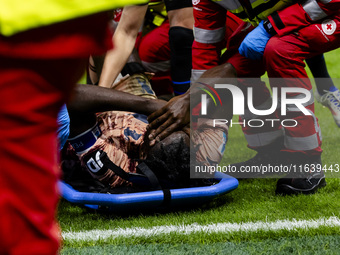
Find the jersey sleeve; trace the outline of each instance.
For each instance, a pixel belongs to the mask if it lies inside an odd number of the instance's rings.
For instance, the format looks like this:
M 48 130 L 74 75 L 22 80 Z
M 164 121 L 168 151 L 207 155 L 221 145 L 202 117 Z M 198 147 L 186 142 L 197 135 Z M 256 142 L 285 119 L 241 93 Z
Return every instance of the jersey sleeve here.
M 294 31 L 307 26 L 325 18 L 331 16 L 335 14 L 339 14 L 340 0 L 307 0 L 305 1 L 296 3 L 284 9 L 274 13 L 268 17 L 269 20 L 273 26 L 278 35 L 281 36 L 288 34 Z

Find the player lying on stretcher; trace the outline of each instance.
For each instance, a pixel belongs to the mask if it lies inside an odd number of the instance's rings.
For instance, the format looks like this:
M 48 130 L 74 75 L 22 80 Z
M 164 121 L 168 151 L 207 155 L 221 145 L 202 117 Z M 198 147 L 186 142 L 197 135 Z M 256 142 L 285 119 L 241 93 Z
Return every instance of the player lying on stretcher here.
M 150 169 L 156 176 L 163 188 L 178 188 L 209 185 L 210 183 L 203 179 L 190 179 L 190 149 L 189 127 L 175 133 L 150 148 L 145 140 L 146 127 L 148 123 L 146 116 L 165 105 L 165 101 L 157 100 L 152 90 L 147 76 L 143 74 L 135 74 L 123 80 L 112 89 L 108 89 L 90 85 L 78 85 L 73 99 L 68 105 L 68 110 L 70 118 L 70 131 L 68 137 L 68 142 L 62 152 L 62 167 L 64 171 L 64 177 L 65 181 L 71 181 L 81 189 L 113 193 L 142 191 L 147 188 L 143 185 L 134 184 L 128 180 L 137 176 L 123 174 L 127 173 L 142 173 L 148 175 Z M 228 128 L 224 127 L 212 129 L 208 121 L 199 119 L 199 128 L 193 131 L 192 140 L 196 159 L 203 164 L 211 162 L 220 162 L 225 147 Z M 88 181 L 85 186 L 83 182 L 76 180 L 81 176 L 86 176 Z M 121 111 L 107 111 L 116 109 Z M 153 183 L 153 188 L 158 185 Z

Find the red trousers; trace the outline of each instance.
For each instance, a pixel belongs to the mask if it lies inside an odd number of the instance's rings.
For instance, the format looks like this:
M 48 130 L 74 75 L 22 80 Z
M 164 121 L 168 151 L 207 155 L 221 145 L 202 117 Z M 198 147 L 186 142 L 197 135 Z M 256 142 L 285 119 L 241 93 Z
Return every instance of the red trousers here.
M 328 23 L 332 23 L 334 28 L 331 33 L 327 32 L 327 20 L 306 27 L 294 33 L 280 37 L 274 36 L 269 40 L 264 53 L 263 61 L 253 61 L 246 58 L 237 53 L 231 56 L 227 61 L 235 67 L 238 77 L 260 77 L 266 69 L 267 71 L 271 87 L 297 87 L 306 89 L 311 91 L 312 87 L 305 70 L 305 65 L 304 60 L 331 50 L 338 48 L 340 45 L 340 22 L 339 17 L 332 17 Z M 281 119 L 293 119 L 299 124 L 295 127 L 281 127 L 277 126 L 271 130 L 264 126 L 264 129 L 247 127 L 243 128 L 249 146 L 256 149 L 269 144 L 279 137 L 284 135 L 284 150 L 290 152 L 301 152 L 310 155 L 318 155 L 322 152 L 321 147 L 321 133 L 318 121 L 314 114 L 314 101 L 313 99 L 304 105 L 311 115 L 305 115 L 301 112 L 293 108 L 288 108 L 286 116 L 281 116 L 277 112 L 276 116 Z M 262 94 L 259 104 L 264 104 L 269 98 L 269 94 L 266 86 L 253 86 L 255 93 Z M 287 96 L 293 98 L 299 95 L 292 93 Z M 275 78 L 288 78 L 286 79 L 273 79 Z M 263 109 L 268 109 L 270 106 Z
M 59 233 L 55 218 L 55 213 L 58 197 L 56 184 L 59 177 L 57 144 L 56 135 L 56 117 L 64 98 L 65 89 L 70 90 L 80 77 L 84 69 L 74 70 L 75 65 L 79 68 L 80 60 L 70 60 L 65 63 L 56 61 L 25 61 L 11 60 L 3 58 L 0 65 L 0 94 L 2 98 L 0 102 L 1 129 L 0 148 L 1 171 L 0 186 L 0 253 L 4 250 L 12 254 L 55 254 L 58 248 Z M 66 74 L 61 77 L 56 77 L 55 72 Z M 82 61 L 82 68 L 86 64 Z M 62 83 L 64 89 L 60 88 Z
M 170 72 L 170 59 L 169 30 L 170 28 L 169 21 L 165 21 L 162 25 L 154 29 L 143 37 L 138 47 L 139 55 L 143 65 L 147 71 L 155 73 L 155 75 L 152 79 L 151 82 L 153 89 L 156 93 L 156 95 L 169 94 L 173 92 L 171 79 Z M 226 23 L 227 23 L 226 37 L 228 38 L 236 29 L 242 21 L 232 14 L 228 12 Z
M 157 27 L 147 34 L 142 38 L 138 48 L 139 55 L 143 65 L 147 71 L 155 73 L 155 76 L 152 78 L 151 83 L 153 89 L 157 95 L 171 94 L 173 93 L 171 77 L 170 76 L 170 56 L 169 33 L 169 27 L 170 29 L 169 21 L 165 21 L 161 26 Z
M 57 127 L 56 120 L 60 107 L 70 95 L 73 86 L 80 78 L 85 68 L 88 56 L 92 52 L 104 52 L 110 44 L 111 36 L 106 30 L 107 22 L 106 13 L 99 18 L 95 15 L 90 18 L 78 20 L 31 31 L 9 38 L 0 38 L 0 133 L 0 254 L 57 254 L 59 246 L 60 232 L 56 222 L 55 215 L 58 198 L 57 181 L 59 177 L 58 157 L 56 134 Z M 95 22 L 94 29 L 88 29 Z M 86 43 L 78 44 L 86 39 Z

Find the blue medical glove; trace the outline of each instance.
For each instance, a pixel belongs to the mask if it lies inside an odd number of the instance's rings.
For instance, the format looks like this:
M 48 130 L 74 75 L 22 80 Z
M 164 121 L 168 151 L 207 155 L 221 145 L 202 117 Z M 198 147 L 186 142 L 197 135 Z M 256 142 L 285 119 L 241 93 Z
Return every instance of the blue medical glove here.
M 255 60 L 259 60 L 262 58 L 266 45 L 269 40 L 273 35 L 269 34 L 265 28 L 264 27 L 263 22 L 265 21 L 261 21 L 257 27 L 248 34 L 242 42 L 239 48 L 239 53 L 244 56 L 251 59 Z

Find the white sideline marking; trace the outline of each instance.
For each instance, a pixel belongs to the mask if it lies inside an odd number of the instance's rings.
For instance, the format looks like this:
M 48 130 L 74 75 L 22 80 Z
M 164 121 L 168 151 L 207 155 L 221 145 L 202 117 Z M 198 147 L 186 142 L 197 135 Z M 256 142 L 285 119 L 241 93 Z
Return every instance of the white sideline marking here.
M 61 233 L 64 240 L 75 241 L 93 241 L 110 239 L 114 239 L 120 237 L 151 237 L 169 234 L 175 234 L 188 235 L 199 232 L 208 233 L 225 233 L 246 232 L 267 231 L 272 231 L 285 230 L 292 231 L 302 229 L 315 229 L 323 226 L 330 227 L 340 227 L 340 219 L 334 216 L 327 218 L 322 218 L 315 220 L 280 220 L 272 222 L 266 222 L 262 221 L 243 223 L 221 223 L 205 225 L 194 224 L 186 225 L 177 225 L 159 226 L 148 228 L 126 228 L 124 229 L 120 228 L 109 230 L 97 230 L 74 232 L 70 231 Z

